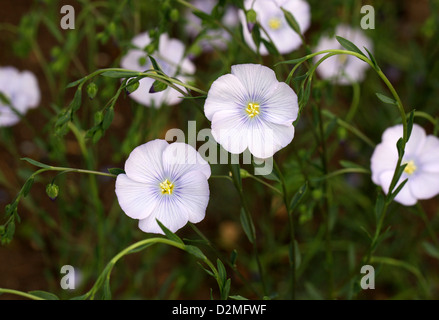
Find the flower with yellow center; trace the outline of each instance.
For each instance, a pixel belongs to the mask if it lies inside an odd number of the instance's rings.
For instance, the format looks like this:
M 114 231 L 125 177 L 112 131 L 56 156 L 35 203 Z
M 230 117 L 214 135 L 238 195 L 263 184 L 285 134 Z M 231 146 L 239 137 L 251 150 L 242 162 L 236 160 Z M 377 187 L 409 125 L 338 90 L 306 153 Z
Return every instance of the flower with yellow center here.
M 205 115 L 211 121 L 213 137 L 224 149 L 233 154 L 239 154 L 248 149 L 253 156 L 262 159 L 270 158 L 275 153 L 289 144 L 294 136 L 294 128 L 293 124 L 298 114 L 298 99 L 292 88 L 285 83 L 278 81 L 273 70 L 261 65 L 253 64 L 241 64 L 232 66 L 231 73 L 222 76 L 214 81 L 208 93 L 204 108 Z
M 418 200 L 432 198 L 439 193 L 439 138 L 432 135 L 427 136 L 424 129 L 418 125 L 414 124 L 410 137 L 406 145 L 402 164 L 406 165 L 400 179 L 397 183 L 393 193 L 403 181 L 408 180 L 394 199 L 401 204 L 409 206 L 416 204 Z M 403 128 L 401 124 L 387 129 L 383 134 L 381 143 L 376 146 L 371 159 L 371 165 L 372 179 L 375 184 L 380 185 L 385 193 L 388 193 L 391 182 L 394 175 L 398 158 L 397 141 L 403 136 Z
M 284 10 L 292 14 L 296 21 L 302 33 L 306 32 L 310 25 L 311 21 L 311 13 L 310 6 L 306 0 L 244 0 L 244 10 L 239 10 L 239 18 L 243 27 L 243 35 L 246 42 L 254 51 L 262 55 L 269 55 L 270 53 L 262 40 L 259 44 L 255 43 L 252 33 L 254 29 L 249 27 L 245 11 L 252 10 L 256 13 L 256 20 L 263 30 L 260 34 L 261 38 L 273 43 L 280 54 L 288 54 L 299 48 L 302 44 L 302 38 L 286 21 L 284 17 Z
M 210 166 L 194 148 L 184 143 L 175 143 L 169 144 L 164 140 L 153 140 L 134 149 L 129 156 L 125 164 L 125 174 L 118 174 L 116 181 L 116 195 L 121 208 L 129 217 L 139 220 L 139 227 L 143 232 L 164 233 L 157 223 L 158 219 L 165 227 L 174 232 L 181 228 L 188 222 L 197 223 L 203 219 L 209 199 L 209 186 L 207 181 L 210 176 Z

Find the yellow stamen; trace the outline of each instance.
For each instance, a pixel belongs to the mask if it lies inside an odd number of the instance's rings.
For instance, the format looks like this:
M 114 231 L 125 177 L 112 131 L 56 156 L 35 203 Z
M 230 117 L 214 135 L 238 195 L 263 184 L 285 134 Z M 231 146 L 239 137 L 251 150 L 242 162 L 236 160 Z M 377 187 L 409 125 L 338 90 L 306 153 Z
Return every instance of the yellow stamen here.
M 278 30 L 281 27 L 282 23 L 281 19 L 277 18 L 278 17 L 274 17 L 270 19 L 269 18 L 268 24 L 270 28 L 274 30 Z
M 258 103 L 253 103 L 249 102 L 246 109 L 245 110 L 250 118 L 254 118 L 255 116 L 259 115 L 259 107 L 260 107 Z
M 412 175 L 417 169 L 417 167 L 414 162 L 413 160 L 410 160 L 407 164 L 404 170 L 404 172 L 408 174 L 408 175 Z
M 174 185 L 175 184 L 171 183 L 167 178 L 166 180 L 161 183 L 160 182 L 161 193 L 163 194 L 167 194 L 171 195 L 173 191 Z

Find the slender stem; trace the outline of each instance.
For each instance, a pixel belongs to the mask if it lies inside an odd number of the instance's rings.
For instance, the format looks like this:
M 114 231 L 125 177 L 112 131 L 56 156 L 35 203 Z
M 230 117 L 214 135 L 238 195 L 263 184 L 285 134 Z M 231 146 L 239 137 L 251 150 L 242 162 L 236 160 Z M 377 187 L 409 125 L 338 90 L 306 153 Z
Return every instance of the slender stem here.
M 287 186 L 283 175 L 276 161 L 274 161 L 274 167 L 281 181 L 283 198 L 284 203 L 287 213 L 289 222 L 290 238 L 290 245 L 291 253 L 292 257 L 290 257 L 290 263 L 291 285 L 291 297 L 294 301 L 296 297 L 296 285 L 297 287 L 296 280 L 296 253 L 295 236 L 296 238 L 295 231 L 295 223 L 293 213 L 291 210 L 288 199 L 289 199 L 288 194 Z
M 432 229 L 431 224 L 424 210 L 420 204 L 419 202 L 415 205 L 416 211 L 421 217 L 424 222 L 428 232 L 433 241 L 435 245 L 439 248 L 439 241 L 437 236 L 434 230 Z
M 7 293 L 16 295 L 20 296 L 34 300 L 46 300 L 42 298 L 31 294 L 20 291 L 17 290 L 0 288 L 0 294 L 3 293 Z

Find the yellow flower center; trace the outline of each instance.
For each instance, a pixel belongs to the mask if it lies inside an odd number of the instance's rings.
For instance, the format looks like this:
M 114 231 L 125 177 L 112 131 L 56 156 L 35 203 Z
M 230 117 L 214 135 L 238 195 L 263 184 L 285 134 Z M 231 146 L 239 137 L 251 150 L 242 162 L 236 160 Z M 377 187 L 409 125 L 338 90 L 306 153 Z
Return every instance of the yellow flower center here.
M 259 110 L 260 107 L 258 103 L 255 103 L 249 102 L 246 109 L 245 110 L 250 118 L 254 118 L 255 116 L 259 115 L 260 111 Z
M 274 30 L 278 30 L 281 27 L 282 23 L 281 19 L 277 18 L 278 17 L 274 17 L 270 19 L 269 18 L 268 24 L 270 28 Z
M 166 180 L 161 183 L 160 182 L 161 193 L 163 194 L 167 194 L 171 195 L 173 191 L 174 187 L 174 184 L 172 183 L 167 179 Z
M 417 169 L 417 167 L 414 162 L 413 160 L 409 160 L 411 161 L 407 162 L 406 167 L 405 166 L 404 172 L 408 174 L 408 175 L 412 175 Z

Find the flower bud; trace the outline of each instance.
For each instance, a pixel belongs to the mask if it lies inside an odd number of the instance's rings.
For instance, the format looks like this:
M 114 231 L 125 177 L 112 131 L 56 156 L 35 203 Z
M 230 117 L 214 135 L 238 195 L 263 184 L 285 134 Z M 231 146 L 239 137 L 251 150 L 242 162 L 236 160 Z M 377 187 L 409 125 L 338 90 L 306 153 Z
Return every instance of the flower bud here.
M 49 197 L 51 200 L 55 200 L 57 197 L 59 193 L 59 186 L 56 185 L 56 184 L 50 183 L 52 184 L 48 184 L 46 188 L 46 193 Z

